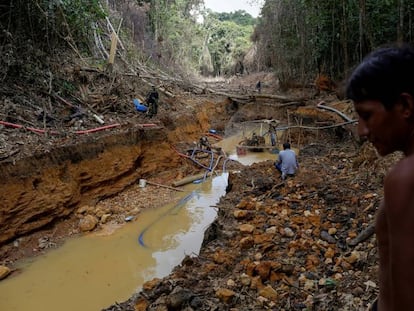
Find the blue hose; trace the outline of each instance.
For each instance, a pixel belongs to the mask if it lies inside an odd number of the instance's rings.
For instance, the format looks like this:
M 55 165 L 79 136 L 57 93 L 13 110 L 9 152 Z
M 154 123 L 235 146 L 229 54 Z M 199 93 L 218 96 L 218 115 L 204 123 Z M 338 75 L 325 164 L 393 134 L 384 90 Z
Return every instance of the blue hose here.
M 201 152 L 210 153 L 213 159 L 214 159 L 214 152 L 210 150 L 206 150 L 195 148 L 194 147 L 192 154 L 190 158 L 193 162 L 197 164 L 203 168 L 208 170 L 211 171 L 211 166 L 210 168 L 206 166 L 200 162 L 195 159 L 194 158 L 195 152 Z
M 179 201 L 176 205 L 167 210 L 167 211 L 144 228 L 141 232 L 138 237 L 138 240 L 139 244 L 145 248 L 148 248 L 144 241 L 144 236 L 147 231 L 157 222 L 166 216 L 171 213 L 171 215 L 174 210 L 177 210 L 183 206 L 187 202 L 193 198 L 194 196 L 198 195 L 198 191 L 192 191 L 192 192 Z

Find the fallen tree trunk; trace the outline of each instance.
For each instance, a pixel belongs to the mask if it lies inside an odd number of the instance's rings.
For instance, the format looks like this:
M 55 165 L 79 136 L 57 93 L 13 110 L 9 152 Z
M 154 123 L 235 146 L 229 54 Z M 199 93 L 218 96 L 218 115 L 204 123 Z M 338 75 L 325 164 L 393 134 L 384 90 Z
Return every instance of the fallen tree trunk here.
M 244 95 L 232 94 L 224 92 L 217 92 L 211 89 L 208 88 L 205 90 L 216 95 L 219 95 L 227 97 L 231 99 L 235 99 L 249 101 L 259 101 L 272 100 L 276 100 L 284 103 L 289 102 L 299 102 L 303 101 L 303 99 L 291 98 L 285 96 L 272 94 L 266 94 Z

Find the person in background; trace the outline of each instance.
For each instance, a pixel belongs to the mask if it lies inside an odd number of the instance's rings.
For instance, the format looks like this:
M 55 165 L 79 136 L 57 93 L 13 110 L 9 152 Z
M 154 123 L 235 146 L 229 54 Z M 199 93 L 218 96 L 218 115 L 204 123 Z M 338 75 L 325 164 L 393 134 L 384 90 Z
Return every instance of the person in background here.
M 151 118 L 157 114 L 158 108 L 158 103 L 159 95 L 154 85 L 152 87 L 146 98 L 146 103 L 148 106 L 148 111 L 147 113 L 150 118 Z
M 256 133 L 254 131 L 252 134 L 251 142 L 251 146 L 258 146 L 259 144 L 259 139 Z
M 277 142 L 277 125 L 278 125 L 276 121 L 274 120 L 272 120 L 269 125 L 269 129 L 268 131 L 270 135 L 271 144 L 272 146 L 276 146 Z
M 261 93 L 262 84 L 261 81 L 258 81 L 256 85 L 256 89 L 258 93 Z
M 293 150 L 290 149 L 290 144 L 287 142 L 283 144 L 283 146 L 284 150 L 280 151 L 279 154 L 279 158 L 277 162 L 275 162 L 275 166 L 277 170 L 281 173 L 281 177 L 283 181 L 284 180 L 289 176 L 289 177 L 293 177 L 299 167 L 297 159 L 296 154 Z
M 360 137 L 368 139 L 382 157 L 397 151 L 403 151 L 404 158 L 397 162 L 387 174 L 384 180 L 384 196 L 377 212 L 375 223 L 375 229 L 379 255 L 379 296 L 369 310 L 389 311 L 414 310 L 414 175 L 414 47 L 407 45 L 401 45 L 390 47 L 383 47 L 366 56 L 362 62 L 353 72 L 347 83 L 346 94 L 349 99 L 353 100 L 355 109 L 358 114 L 358 133 Z
M 201 138 L 200 136 L 198 147 L 200 150 L 204 150 L 202 149 L 209 150 L 210 152 L 211 148 L 211 145 L 207 137 L 206 136 L 202 136 Z

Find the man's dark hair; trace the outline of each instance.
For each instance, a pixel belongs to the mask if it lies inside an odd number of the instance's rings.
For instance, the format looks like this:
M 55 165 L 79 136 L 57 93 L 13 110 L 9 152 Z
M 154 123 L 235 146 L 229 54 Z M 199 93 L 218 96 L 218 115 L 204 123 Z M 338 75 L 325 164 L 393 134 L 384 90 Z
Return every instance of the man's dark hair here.
M 346 97 L 356 102 L 360 102 L 366 100 L 377 100 L 381 102 L 386 109 L 390 109 L 398 99 L 401 94 L 405 92 L 414 95 L 414 49 L 411 45 L 406 44 L 398 46 L 384 47 L 376 50 L 365 57 L 361 64 L 357 66 L 348 81 L 346 89 Z
M 283 148 L 286 149 L 290 149 L 290 143 L 287 142 L 283 144 Z

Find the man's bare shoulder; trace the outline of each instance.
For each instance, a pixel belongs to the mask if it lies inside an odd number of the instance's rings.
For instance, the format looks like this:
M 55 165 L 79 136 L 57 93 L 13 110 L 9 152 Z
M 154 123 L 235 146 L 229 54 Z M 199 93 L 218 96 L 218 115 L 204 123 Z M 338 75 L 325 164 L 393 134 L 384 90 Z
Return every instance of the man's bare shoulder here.
M 405 188 L 414 185 L 414 156 L 410 156 L 404 158 L 394 165 L 394 167 L 390 170 L 385 179 L 385 187 L 388 187 L 397 190 L 401 187 Z

